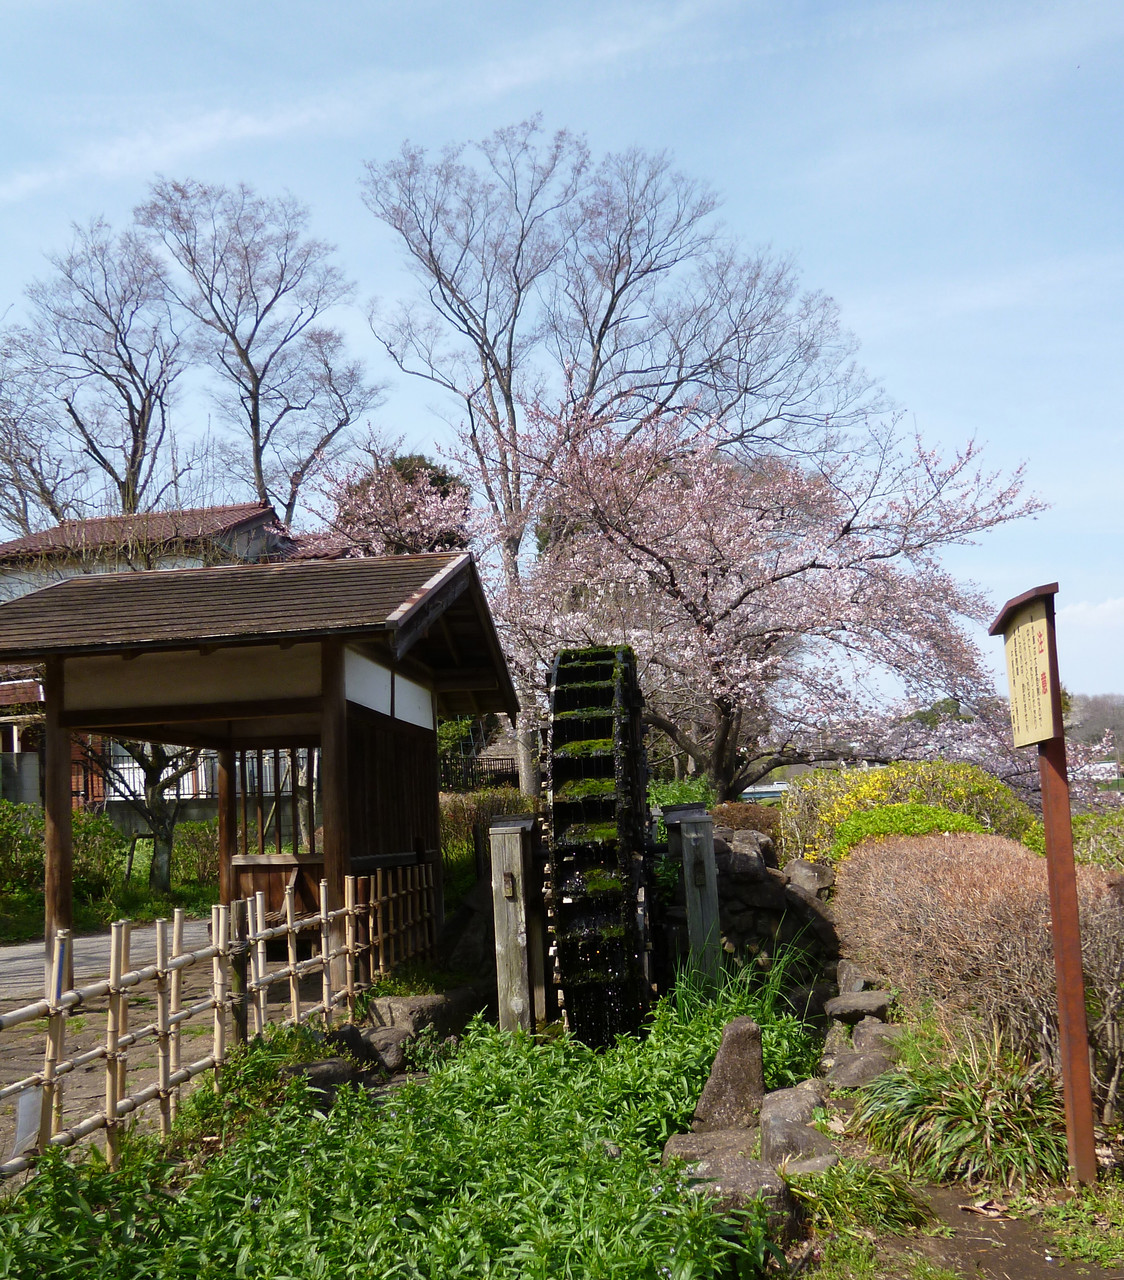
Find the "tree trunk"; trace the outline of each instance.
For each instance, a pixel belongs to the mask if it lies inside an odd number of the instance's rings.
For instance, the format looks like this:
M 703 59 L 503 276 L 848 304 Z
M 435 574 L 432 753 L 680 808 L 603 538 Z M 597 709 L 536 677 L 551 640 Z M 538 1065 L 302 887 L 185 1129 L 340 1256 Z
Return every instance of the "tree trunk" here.
M 516 735 L 517 762 L 520 790 L 526 795 L 537 801 L 541 790 L 541 779 L 539 737 L 537 729 L 524 725 L 522 717 Z
M 149 888 L 152 892 L 168 894 L 171 890 L 172 831 L 164 829 L 158 829 L 154 823 L 153 834 L 153 855 L 149 873 Z

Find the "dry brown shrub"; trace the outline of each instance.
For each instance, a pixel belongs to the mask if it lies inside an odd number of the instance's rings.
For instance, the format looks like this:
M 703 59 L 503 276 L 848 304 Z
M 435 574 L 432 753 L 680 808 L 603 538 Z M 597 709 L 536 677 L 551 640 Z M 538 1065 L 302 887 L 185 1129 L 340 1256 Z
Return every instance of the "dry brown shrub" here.
M 938 1001 L 947 1013 L 976 1015 L 997 1029 L 1017 1049 L 1059 1068 L 1056 996 L 1045 860 L 1014 841 L 994 836 L 957 834 L 870 841 L 855 847 L 839 868 L 834 911 L 845 949 L 899 988 L 908 1004 Z M 1107 1118 L 1113 1114 L 1124 1058 L 1124 907 L 1101 868 L 1079 865 L 1077 873 L 1095 1091 Z
M 773 807 L 747 802 L 727 802 L 716 806 L 711 811 L 715 825 L 729 827 L 735 830 L 756 830 L 776 838 L 780 821 L 780 809 Z

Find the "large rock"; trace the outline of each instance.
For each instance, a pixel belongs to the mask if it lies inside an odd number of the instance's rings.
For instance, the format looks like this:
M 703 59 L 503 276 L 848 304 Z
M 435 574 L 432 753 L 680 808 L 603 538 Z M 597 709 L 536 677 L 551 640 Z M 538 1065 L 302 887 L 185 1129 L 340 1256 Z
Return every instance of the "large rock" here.
M 837 1021 L 832 1023 L 827 1032 L 820 1060 L 820 1071 L 828 1072 L 840 1055 L 851 1055 L 854 1051 L 848 1029 L 842 1022 Z
M 723 841 L 723 849 L 716 848 L 715 855 L 716 869 L 719 875 L 735 886 L 759 883 L 767 878 L 768 871 L 760 853 L 755 849 L 734 849 Z
M 884 1020 L 893 997 L 889 991 L 862 991 L 843 994 L 826 1002 L 824 1011 L 831 1017 L 852 1025 L 867 1017 Z
M 840 958 L 837 967 L 837 983 L 840 994 L 860 992 L 869 987 L 873 988 L 878 985 L 876 981 L 856 963 L 846 958 Z
M 360 1034 L 365 1047 L 380 1067 L 391 1074 L 399 1072 L 405 1068 L 405 1048 L 414 1038 L 413 1034 L 404 1027 L 387 1026 L 364 1029 Z
M 375 1026 L 401 1027 L 414 1036 L 429 1025 L 434 1027 L 438 1038 L 461 1034 L 472 1016 L 486 1007 L 487 1001 L 476 988 L 462 987 L 442 994 L 401 997 L 379 997 L 372 1001 L 369 1008 L 369 1020 Z
M 330 1107 L 340 1087 L 360 1083 L 363 1079 L 361 1071 L 351 1060 L 341 1057 L 334 1057 L 282 1068 L 281 1075 L 290 1077 L 303 1076 L 307 1081 L 314 1105 L 321 1106 L 326 1109 Z
M 774 1230 L 779 1234 L 790 1231 L 794 1217 L 794 1203 L 784 1180 L 773 1167 L 750 1156 L 756 1136 L 753 1130 L 737 1129 L 724 1131 L 675 1135 L 666 1144 L 663 1155 L 664 1165 L 676 1158 L 686 1161 L 690 1187 L 715 1197 L 723 1209 L 744 1209 L 760 1198 L 767 1205 Z
M 895 1059 L 900 1051 L 899 1041 L 905 1030 L 901 1025 L 889 1024 L 874 1018 L 864 1018 L 854 1026 L 852 1033 L 852 1040 L 855 1052 L 860 1054 L 879 1053 Z
M 760 1122 L 763 1127 L 768 1120 L 782 1120 L 806 1126 L 812 1120 L 815 1109 L 823 1104 L 813 1091 L 797 1087 L 774 1091 L 765 1095 L 760 1109 Z
M 767 1117 L 763 1116 L 761 1126 L 761 1160 L 776 1166 L 790 1160 L 806 1160 L 834 1154 L 834 1146 L 831 1139 L 811 1126 L 773 1115 Z
M 789 1179 L 794 1177 L 822 1175 L 839 1163 L 839 1157 L 837 1153 L 831 1153 L 803 1160 L 787 1162 L 785 1166 L 785 1177 Z
M 764 1080 L 760 1028 L 751 1018 L 740 1017 L 727 1024 L 708 1079 L 695 1110 L 693 1128 L 697 1131 L 711 1131 L 750 1127 L 755 1125 L 764 1095 Z
M 889 1057 L 879 1053 L 857 1054 L 838 1055 L 826 1078 L 828 1083 L 834 1088 L 856 1088 L 870 1083 L 890 1069 L 894 1065 Z
M 795 859 L 785 865 L 784 870 L 791 884 L 795 885 L 816 896 L 821 896 L 835 884 L 835 875 L 830 864 L 819 862 L 812 862 L 802 859 Z

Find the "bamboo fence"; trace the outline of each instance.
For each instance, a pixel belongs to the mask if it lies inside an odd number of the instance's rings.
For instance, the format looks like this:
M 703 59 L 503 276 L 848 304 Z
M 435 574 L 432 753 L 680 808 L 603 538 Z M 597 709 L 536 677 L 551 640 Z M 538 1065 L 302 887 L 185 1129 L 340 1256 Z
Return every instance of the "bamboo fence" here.
M 261 1034 L 272 1019 L 290 1026 L 318 1018 L 328 1027 L 338 1009 L 353 1015 L 358 995 L 394 966 L 412 958 L 432 956 L 436 940 L 433 866 L 425 864 L 379 869 L 374 876 L 346 878 L 344 907 L 297 916 L 294 888 L 287 887 L 279 924 L 268 923 L 264 893 L 211 909 L 211 945 L 194 951 L 183 950 L 184 912 L 177 908 L 173 921 L 156 920 L 156 962 L 138 969 L 129 968 L 131 921 L 111 925 L 109 976 L 81 987 L 62 989 L 71 932 L 60 929 L 55 935 L 45 998 L 0 1016 L 0 1031 L 45 1018 L 47 1022 L 42 1069 L 0 1089 L 0 1103 L 15 1101 L 16 1135 L 11 1158 L 0 1165 L 0 1178 L 28 1170 L 48 1147 L 68 1147 L 104 1129 L 107 1160 L 116 1167 L 122 1130 L 127 1120 L 152 1102 L 158 1104 L 160 1136 L 168 1137 L 182 1087 L 208 1071 L 216 1080 L 229 1046 Z M 63 1092 L 67 1075 L 100 1060 L 104 1064 L 105 1108 L 63 1125 Z M 66 1058 L 67 1018 L 103 999 L 107 1001 L 104 1043 Z M 156 1043 L 156 1077 L 129 1093 L 129 1049 L 144 1042 Z M 211 1018 L 210 1053 L 184 1064 L 181 1030 L 191 1019 Z M 184 970 L 210 964 L 209 994 L 185 1006 L 182 996 Z M 130 1005 L 142 991 L 154 994 L 155 1018 L 142 1026 L 130 1028 Z M 301 978 L 320 974 L 318 1001 L 302 1001 Z M 284 940 L 284 965 L 270 968 L 269 943 Z M 270 988 L 284 983 L 287 996 L 270 1003 Z M 320 903 L 327 902 L 327 883 L 320 881 Z

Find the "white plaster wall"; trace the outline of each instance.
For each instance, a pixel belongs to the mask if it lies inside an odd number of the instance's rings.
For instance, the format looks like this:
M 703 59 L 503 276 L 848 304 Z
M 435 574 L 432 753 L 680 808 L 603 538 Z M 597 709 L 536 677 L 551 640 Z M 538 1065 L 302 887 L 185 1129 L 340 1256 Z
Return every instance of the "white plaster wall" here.
M 433 702 L 431 692 L 422 686 L 395 673 L 394 680 L 394 713 L 396 718 L 432 730 L 434 725 Z
M 391 715 L 392 701 L 392 672 L 351 649 L 344 649 L 344 672 L 346 697 L 350 701 L 387 715 Z
M 299 644 L 285 650 L 276 645 L 223 648 L 206 655 L 193 651 L 147 653 L 128 660 L 113 656 L 96 656 L 67 659 L 65 670 L 65 705 L 67 710 L 89 710 L 116 707 L 135 707 L 320 696 L 321 689 L 319 644 Z

